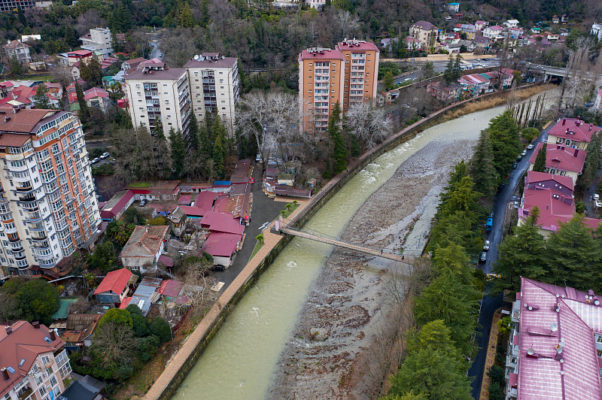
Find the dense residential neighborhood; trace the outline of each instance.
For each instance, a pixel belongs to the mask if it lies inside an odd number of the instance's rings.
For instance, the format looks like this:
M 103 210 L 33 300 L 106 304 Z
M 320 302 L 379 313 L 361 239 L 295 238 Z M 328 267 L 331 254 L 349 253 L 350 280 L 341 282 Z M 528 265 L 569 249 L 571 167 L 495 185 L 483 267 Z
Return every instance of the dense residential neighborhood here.
M 435 3 L 307 0 L 251 1 L 190 0 L 174 2 L 142 0 L 134 2 L 0 0 L 0 400 L 260 398 L 422 400 L 600 399 L 602 391 L 602 329 L 598 313 L 602 259 L 602 4 L 591 0 L 507 3 L 490 0 Z

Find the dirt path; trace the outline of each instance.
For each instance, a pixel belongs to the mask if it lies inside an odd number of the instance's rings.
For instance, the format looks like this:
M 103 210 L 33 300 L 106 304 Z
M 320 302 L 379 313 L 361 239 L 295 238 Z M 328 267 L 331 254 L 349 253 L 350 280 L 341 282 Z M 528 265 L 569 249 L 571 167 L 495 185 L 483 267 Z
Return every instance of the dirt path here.
M 391 350 L 378 345 L 382 337 L 394 335 L 399 327 L 386 321 L 392 306 L 391 275 L 386 271 L 401 268 L 393 262 L 336 249 L 328 259 L 317 280 L 300 315 L 292 336 L 281 356 L 277 373 L 270 394 L 273 399 L 370 399 L 378 397 L 386 367 L 386 353 Z M 425 243 L 431 220 L 435 212 L 439 194 L 446 183 L 451 166 L 470 156 L 473 141 L 448 139 L 432 141 L 401 165 L 392 178 L 388 181 L 367 200 L 349 222 L 341 236 L 343 240 L 393 251 L 419 252 Z M 368 168 L 361 172 L 368 180 L 370 173 Z M 376 354 L 378 346 L 381 354 Z

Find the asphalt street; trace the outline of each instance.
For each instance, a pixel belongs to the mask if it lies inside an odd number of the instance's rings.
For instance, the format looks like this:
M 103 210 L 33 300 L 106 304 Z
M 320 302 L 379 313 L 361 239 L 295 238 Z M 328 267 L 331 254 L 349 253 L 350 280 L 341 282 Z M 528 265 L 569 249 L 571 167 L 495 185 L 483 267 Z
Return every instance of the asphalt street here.
M 524 156 L 518 164 L 517 168 L 512 170 L 504 188 L 496 195 L 494 206 L 493 226 L 491 231 L 488 236 L 488 240 L 490 240 L 490 250 L 488 251 L 486 263 L 481 264 L 482 271 L 487 274 L 493 272 L 493 267 L 498 258 L 498 248 L 503 236 L 503 227 L 508 203 L 512 200 L 517 186 L 523 174 L 528 170 L 529 164 L 529 158 L 531 157 L 533 150 L 528 150 L 526 156 Z M 472 393 L 474 399 L 479 399 L 480 390 L 487 351 L 489 336 L 493 315 L 496 309 L 502 306 L 503 300 L 503 295 L 493 296 L 489 294 L 490 287 L 488 286 L 482 299 L 478 324 L 478 330 L 476 339 L 479 349 L 468 374 L 473 379 L 472 384 Z M 542 131 L 534 145 L 534 149 L 537 142 L 546 142 L 549 128 Z
M 256 163 L 253 174 L 254 182 L 252 185 L 253 201 L 251 215 L 251 221 L 245 230 L 245 238 L 242 249 L 238 252 L 231 266 L 227 270 L 213 272 L 212 274 L 217 280 L 225 283 L 223 290 L 229 285 L 245 266 L 250 258 L 256 243 L 256 236 L 261 233 L 260 227 L 278 217 L 281 210 L 285 208 L 286 202 L 277 202 L 267 197 L 262 190 L 262 164 Z

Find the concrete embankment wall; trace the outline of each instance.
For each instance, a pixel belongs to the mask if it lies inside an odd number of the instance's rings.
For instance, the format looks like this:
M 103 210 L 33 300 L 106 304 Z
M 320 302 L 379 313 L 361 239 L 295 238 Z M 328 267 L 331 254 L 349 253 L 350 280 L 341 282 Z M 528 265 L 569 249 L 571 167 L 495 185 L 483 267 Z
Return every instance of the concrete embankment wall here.
M 288 236 L 281 236 L 271 233 L 267 228 L 264 232 L 265 244 L 235 279 L 220 296 L 216 302 L 168 363 L 165 369 L 143 398 L 149 400 L 161 400 L 171 398 L 185 378 L 233 308 L 249 288 L 254 284 L 261 274 L 279 254 L 292 238 Z M 316 213 L 318 209 L 334 195 L 350 178 L 380 155 L 392 149 L 398 145 L 414 137 L 423 130 L 439 122 L 446 113 L 459 108 L 468 103 L 486 98 L 507 96 L 511 92 L 491 93 L 448 106 L 405 128 L 391 136 L 380 145 L 351 162 L 346 170 L 332 179 L 308 202 L 300 206 L 284 223 L 300 228 Z

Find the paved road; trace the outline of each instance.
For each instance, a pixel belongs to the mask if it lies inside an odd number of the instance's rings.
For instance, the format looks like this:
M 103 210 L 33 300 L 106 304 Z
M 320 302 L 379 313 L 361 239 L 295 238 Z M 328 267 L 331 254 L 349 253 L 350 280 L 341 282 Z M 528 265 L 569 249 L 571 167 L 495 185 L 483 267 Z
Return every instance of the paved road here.
M 491 273 L 493 270 L 493 265 L 497 262 L 498 256 L 498 248 L 503 236 L 503 226 L 508 202 L 511 201 L 519 181 L 529 166 L 529 158 L 532 156 L 533 149 L 526 154 L 519 163 L 516 169 L 512 171 L 505 187 L 497 194 L 494 204 L 494 222 L 492 230 L 487 238 L 490 240 L 490 249 L 488 252 L 486 264 L 480 265 L 484 273 Z M 472 385 L 472 390 L 473 398 L 478 400 L 480 393 L 480 387 L 482 380 L 492 319 L 495 310 L 503 305 L 503 295 L 494 296 L 490 295 L 490 286 L 488 286 L 482 300 L 478 324 L 479 327 L 476 340 L 479 347 L 478 352 L 469 370 L 468 375 L 473 378 Z M 546 142 L 549 128 L 541 132 L 537 140 L 539 142 Z
M 254 182 L 252 190 L 253 194 L 253 202 L 251 216 L 251 223 L 245 230 L 246 237 L 242 248 L 236 256 L 231 267 L 224 271 L 211 273 L 215 278 L 225 283 L 223 290 L 228 286 L 246 265 L 251 255 L 256 243 L 256 236 L 262 232 L 258 229 L 266 222 L 270 222 L 278 217 L 281 210 L 285 208 L 286 202 L 277 202 L 266 197 L 262 190 L 262 164 L 256 164 L 254 171 Z

